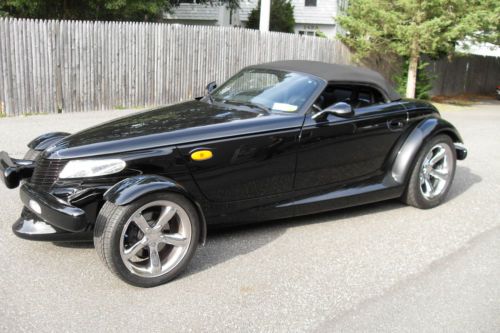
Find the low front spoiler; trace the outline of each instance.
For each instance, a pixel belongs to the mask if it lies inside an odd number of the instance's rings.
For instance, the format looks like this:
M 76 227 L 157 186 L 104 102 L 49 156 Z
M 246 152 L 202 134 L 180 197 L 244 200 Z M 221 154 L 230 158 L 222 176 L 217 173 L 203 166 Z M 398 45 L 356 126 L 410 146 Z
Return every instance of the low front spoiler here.
M 23 203 L 34 215 L 38 216 L 41 220 L 46 221 L 51 225 L 59 229 L 71 232 L 82 232 L 87 228 L 88 224 L 86 214 L 86 212 L 82 209 L 71 205 L 65 201 L 49 193 L 39 191 L 27 183 L 21 185 L 20 196 Z
M 19 219 L 13 224 L 12 229 L 15 235 L 23 239 L 30 240 L 40 241 L 63 242 L 69 241 L 73 242 L 82 241 L 91 241 L 93 236 L 91 230 L 85 230 L 81 232 L 70 232 L 59 229 L 45 222 L 28 209 L 24 208 Z

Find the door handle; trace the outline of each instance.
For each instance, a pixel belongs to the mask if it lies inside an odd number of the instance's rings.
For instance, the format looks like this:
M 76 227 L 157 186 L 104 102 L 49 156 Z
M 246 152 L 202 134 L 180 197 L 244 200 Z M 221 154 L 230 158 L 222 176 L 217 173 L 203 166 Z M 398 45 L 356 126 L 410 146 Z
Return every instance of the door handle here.
M 387 122 L 387 125 L 390 130 L 395 130 L 395 131 L 403 129 L 405 125 L 405 121 L 401 119 L 392 119 Z

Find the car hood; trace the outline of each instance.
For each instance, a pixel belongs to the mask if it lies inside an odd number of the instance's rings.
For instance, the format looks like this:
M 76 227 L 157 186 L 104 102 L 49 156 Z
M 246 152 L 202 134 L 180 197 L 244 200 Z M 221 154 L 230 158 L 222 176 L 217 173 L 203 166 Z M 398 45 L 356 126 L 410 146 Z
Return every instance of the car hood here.
M 302 118 L 298 115 L 284 115 L 261 112 L 245 107 L 236 107 L 232 105 L 212 104 L 195 100 L 170 106 L 162 107 L 120 118 L 87 129 L 66 137 L 47 149 L 44 154 L 46 158 L 55 159 L 64 159 L 88 157 L 112 154 L 129 151 L 182 144 L 258 132 L 295 127 L 300 127 Z

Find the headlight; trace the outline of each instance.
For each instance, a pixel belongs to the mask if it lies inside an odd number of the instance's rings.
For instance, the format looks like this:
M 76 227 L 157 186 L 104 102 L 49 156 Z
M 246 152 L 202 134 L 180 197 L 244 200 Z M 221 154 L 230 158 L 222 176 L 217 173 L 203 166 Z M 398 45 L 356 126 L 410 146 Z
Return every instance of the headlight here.
M 60 173 L 59 178 L 65 179 L 72 178 L 80 178 L 102 176 L 117 173 L 121 171 L 125 168 L 126 164 L 124 160 L 118 159 L 103 159 L 99 160 L 73 160 L 68 162 L 68 163 Z

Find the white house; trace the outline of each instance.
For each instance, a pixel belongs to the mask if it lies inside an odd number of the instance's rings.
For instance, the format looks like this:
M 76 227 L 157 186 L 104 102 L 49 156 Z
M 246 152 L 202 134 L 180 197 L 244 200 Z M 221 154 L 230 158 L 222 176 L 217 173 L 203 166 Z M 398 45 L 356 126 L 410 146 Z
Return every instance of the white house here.
M 168 23 L 192 25 L 205 25 L 228 26 L 241 26 L 237 10 L 230 10 L 226 4 L 214 2 L 212 5 L 208 3 L 204 4 L 197 3 L 197 0 L 179 0 L 178 6 L 173 7 L 172 13 L 166 13 L 165 18 Z
M 202 25 L 235 26 L 245 27 L 251 12 L 258 5 L 258 0 L 240 0 L 240 8 L 235 10 L 230 10 L 224 3 L 204 4 L 199 4 L 197 0 L 179 0 L 179 6 L 173 8 L 173 13 L 168 13 L 165 17 L 168 22 L 181 24 Z M 306 35 L 315 35 L 316 32 L 321 31 L 328 37 L 334 37 L 337 32 L 337 27 L 335 19 L 338 13 L 345 9 L 348 0 L 291 0 L 294 7 L 295 29 L 295 33 Z
M 329 37 L 334 37 L 337 31 L 336 28 L 335 17 L 346 1 L 332 0 L 291 0 L 291 2 L 294 7 L 295 29 L 295 33 L 314 36 L 316 31 L 321 31 Z M 258 0 L 240 0 L 240 5 L 239 16 L 243 27 L 247 23 L 250 12 L 258 5 Z
M 490 43 L 473 43 L 466 39 L 466 40 L 457 43 L 455 50 L 462 53 L 486 56 L 496 57 L 500 57 L 500 47 L 494 44 Z

